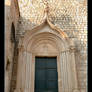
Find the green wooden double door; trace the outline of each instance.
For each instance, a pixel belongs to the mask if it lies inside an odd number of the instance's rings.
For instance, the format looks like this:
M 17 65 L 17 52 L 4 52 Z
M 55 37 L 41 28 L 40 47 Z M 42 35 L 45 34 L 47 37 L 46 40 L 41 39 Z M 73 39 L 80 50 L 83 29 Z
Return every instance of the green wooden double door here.
M 57 65 L 57 58 L 55 57 L 36 57 L 35 60 L 36 58 L 35 67 L 35 92 L 58 92 L 58 80 Z

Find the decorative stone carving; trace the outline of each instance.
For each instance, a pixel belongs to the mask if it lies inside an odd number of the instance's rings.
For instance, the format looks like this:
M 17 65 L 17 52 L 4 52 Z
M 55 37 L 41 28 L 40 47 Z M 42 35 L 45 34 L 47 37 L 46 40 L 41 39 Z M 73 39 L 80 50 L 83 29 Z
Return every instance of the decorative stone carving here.
M 76 51 L 76 50 L 75 46 L 70 46 L 69 50 L 71 53 L 75 53 Z
M 22 63 L 24 68 L 23 68 L 27 75 L 28 69 L 29 71 L 29 66 L 28 64 L 28 68 L 26 64 L 29 62 L 25 63 L 26 59 L 27 58 L 28 61 L 28 57 L 26 57 L 28 54 L 28 50 L 27 52 L 26 49 L 29 50 L 29 53 L 32 53 L 33 56 L 35 54 L 30 51 L 30 48 L 32 51 L 31 45 L 36 48 L 36 50 L 38 49 L 36 45 L 35 47 L 34 41 L 32 44 L 33 39 L 31 39 L 36 37 L 33 35 L 36 35 L 40 40 L 44 40 L 42 38 L 40 39 L 40 37 L 42 37 L 41 31 L 38 33 L 35 32 L 40 30 L 36 30 L 35 28 L 41 28 L 44 23 L 48 24 L 53 30 L 53 32 L 49 31 L 47 32 L 53 35 L 48 36 L 52 39 L 47 40 L 53 40 L 56 42 L 52 42 L 56 44 L 51 44 L 52 45 L 55 47 L 57 46 L 59 52 L 57 53 L 63 53 L 65 54 L 63 58 L 61 60 L 65 61 L 64 64 L 66 68 L 65 69 L 69 68 L 69 67 L 65 62 L 68 62 L 69 65 L 72 61 L 72 67 L 71 65 L 73 73 L 75 71 L 76 73 L 74 66 L 75 68 L 74 60 L 75 62 L 74 53 L 75 55 L 76 49 L 80 48 L 79 49 L 79 55 L 81 52 L 81 58 L 75 61 L 80 61 L 80 63 L 85 63 L 84 60 L 86 61 L 87 57 L 82 54 L 87 54 L 87 50 L 86 52 L 87 46 L 86 47 L 87 39 L 87 0 L 48 0 L 19 0 L 17 5 L 17 3 L 16 0 L 11 0 L 14 1 L 15 1 L 16 4 L 13 3 L 12 7 L 11 8 L 13 11 L 12 16 L 10 16 L 12 20 L 15 24 L 16 26 L 17 21 L 16 14 L 17 14 L 19 18 L 20 18 L 18 25 L 16 28 L 16 34 L 18 38 L 17 41 L 19 41 L 19 47 L 18 45 L 17 51 L 18 49 L 16 56 L 15 54 L 15 58 L 19 51 L 19 61 L 22 61 L 23 58 L 25 62 L 21 62 L 20 65 L 22 68 Z M 75 48 L 73 45 L 71 47 L 70 38 L 68 37 L 77 37 L 77 40 L 73 40 L 75 41 L 77 45 L 76 45 L 77 47 Z M 23 89 L 24 87 L 24 86 L 26 80 L 26 84 L 30 82 L 27 79 L 28 78 L 29 80 L 29 76 L 27 77 L 26 75 L 26 78 L 23 76 L 25 81 L 24 80 L 22 83 L 19 81 L 20 85 L 23 84 Z M 78 78 L 78 79 L 81 85 L 80 88 L 84 88 L 85 83 L 83 78 Z M 66 76 L 66 80 L 60 80 L 62 81 L 67 81 L 69 82 L 68 78 Z M 82 68 L 82 64 L 81 67 L 78 63 L 78 69 Z M 52 54 L 46 54 L 46 53 L 43 55 L 50 55 L 54 56 Z M 66 87 L 68 87 L 72 86 L 67 83 L 66 83 L 68 86 Z M 28 91 L 28 89 L 23 90 L 24 92 Z M 20 38 L 23 36 L 24 36 L 24 40 Z M 78 73 L 78 74 L 80 77 L 82 73 Z M 63 84 L 61 82 L 60 87 L 65 84 Z M 41 53 L 39 54 L 36 53 L 36 55 L 42 55 Z M 21 12 L 20 13 L 20 17 L 19 17 L 18 12 Z M 66 61 L 68 60 L 71 59 L 71 61 L 70 62 Z M 85 92 L 85 88 L 84 90 L 82 89 L 81 91 Z M 23 57 L 21 53 L 23 52 L 24 58 Z M 18 10 L 18 3 L 19 5 L 19 11 Z M 39 46 L 41 46 L 39 42 L 37 41 L 39 44 Z M 10 52 L 10 48 L 9 50 L 9 54 L 11 54 Z M 74 92 L 78 91 L 78 90 L 74 90 Z M 8 15 L 10 15 L 10 11 L 9 14 L 5 14 Z M 29 48 L 26 47 L 29 45 Z M 9 25 L 11 24 L 9 21 Z M 10 30 L 8 29 L 6 28 L 6 30 Z M 5 47 L 9 46 L 9 44 Z M 34 68 L 32 65 L 32 69 Z M 77 80 L 75 77 L 75 81 Z M 29 85 L 33 86 L 31 84 L 31 83 Z M 56 48 L 54 51 L 57 50 Z M 19 80 L 21 79 L 21 77 L 18 78 L 20 78 Z M 16 92 L 18 92 L 18 89 L 17 90 Z M 6 41 L 9 42 L 9 41 L 10 40 Z M 15 62 L 17 60 L 16 58 Z M 34 65 L 34 63 L 31 64 Z M 34 87 L 31 88 L 34 89 Z M 34 92 L 33 89 L 32 92 Z M 17 7 L 17 12 L 16 10 Z M 34 32 L 31 31 L 33 30 Z M 37 36 L 40 35 L 39 37 Z M 31 60 L 34 61 L 36 60 Z M 65 74 L 63 71 L 62 72 Z M 23 71 L 22 74 L 24 73 Z M 44 31 L 46 32 L 48 31 Z M 29 35 L 28 33 L 29 31 Z M 9 38 L 8 36 L 7 38 Z M 20 40 L 21 39 L 21 41 L 18 40 Z M 50 42 L 48 43 L 50 44 Z M 68 47 L 70 46 L 70 48 Z M 48 51 L 46 52 L 48 53 Z M 67 55 L 67 59 L 66 57 Z M 16 68 L 15 70 L 17 70 Z M 25 70 L 26 68 L 26 72 Z M 76 88 L 77 89 L 77 85 Z M 44 32 L 43 33 L 44 35 Z M 28 35 L 25 35 L 26 34 Z M 20 36 L 21 34 L 21 37 Z M 44 36 L 43 37 L 44 39 Z M 22 42 L 23 41 L 25 42 Z M 49 49 L 49 46 L 48 47 Z M 68 49 L 69 48 L 69 51 Z M 21 59 L 20 58 L 21 56 Z M 33 73 L 33 70 L 32 71 Z M 76 78 L 76 75 L 75 76 Z M 20 92 L 20 89 L 19 91 Z

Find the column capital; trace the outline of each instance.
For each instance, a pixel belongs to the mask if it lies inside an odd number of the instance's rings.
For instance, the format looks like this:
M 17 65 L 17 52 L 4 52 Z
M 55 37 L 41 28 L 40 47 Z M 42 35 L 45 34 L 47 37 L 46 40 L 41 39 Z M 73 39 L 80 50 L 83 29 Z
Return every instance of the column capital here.
M 70 46 L 69 49 L 70 52 L 75 52 L 76 51 L 76 47 L 74 46 Z
M 70 51 L 70 49 L 65 50 L 61 51 L 61 53 L 66 53 Z
M 24 51 L 24 46 L 22 45 L 18 45 L 18 50 L 20 51 Z

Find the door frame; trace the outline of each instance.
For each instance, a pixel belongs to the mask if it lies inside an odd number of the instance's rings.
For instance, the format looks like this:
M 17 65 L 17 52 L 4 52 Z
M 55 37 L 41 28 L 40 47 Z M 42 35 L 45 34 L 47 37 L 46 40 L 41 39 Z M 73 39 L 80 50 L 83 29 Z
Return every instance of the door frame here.
M 31 86 L 32 92 L 36 91 L 35 90 L 35 59 L 36 55 L 38 57 L 57 57 L 57 65 L 58 79 L 58 92 L 61 92 L 62 88 L 61 74 L 61 71 L 60 66 L 61 68 L 60 63 L 60 54 L 58 53 L 51 54 L 51 53 L 47 55 L 40 55 L 33 53 L 32 54 L 32 64 L 31 65 L 32 69 L 31 73 L 32 72 L 31 78 L 32 82 L 31 80 Z

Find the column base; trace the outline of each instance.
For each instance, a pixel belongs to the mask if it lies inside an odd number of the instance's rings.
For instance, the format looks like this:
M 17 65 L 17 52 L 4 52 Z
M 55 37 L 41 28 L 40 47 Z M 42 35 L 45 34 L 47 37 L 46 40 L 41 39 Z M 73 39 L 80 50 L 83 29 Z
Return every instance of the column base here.
M 19 89 L 15 89 L 14 92 L 25 92 L 23 90 Z
M 87 89 L 81 89 L 81 91 L 79 92 L 87 92 Z
M 76 89 L 74 89 L 73 92 L 80 92 L 80 90 Z
M 19 88 L 21 89 L 15 89 L 14 92 L 30 92 L 31 89 L 23 89 Z

